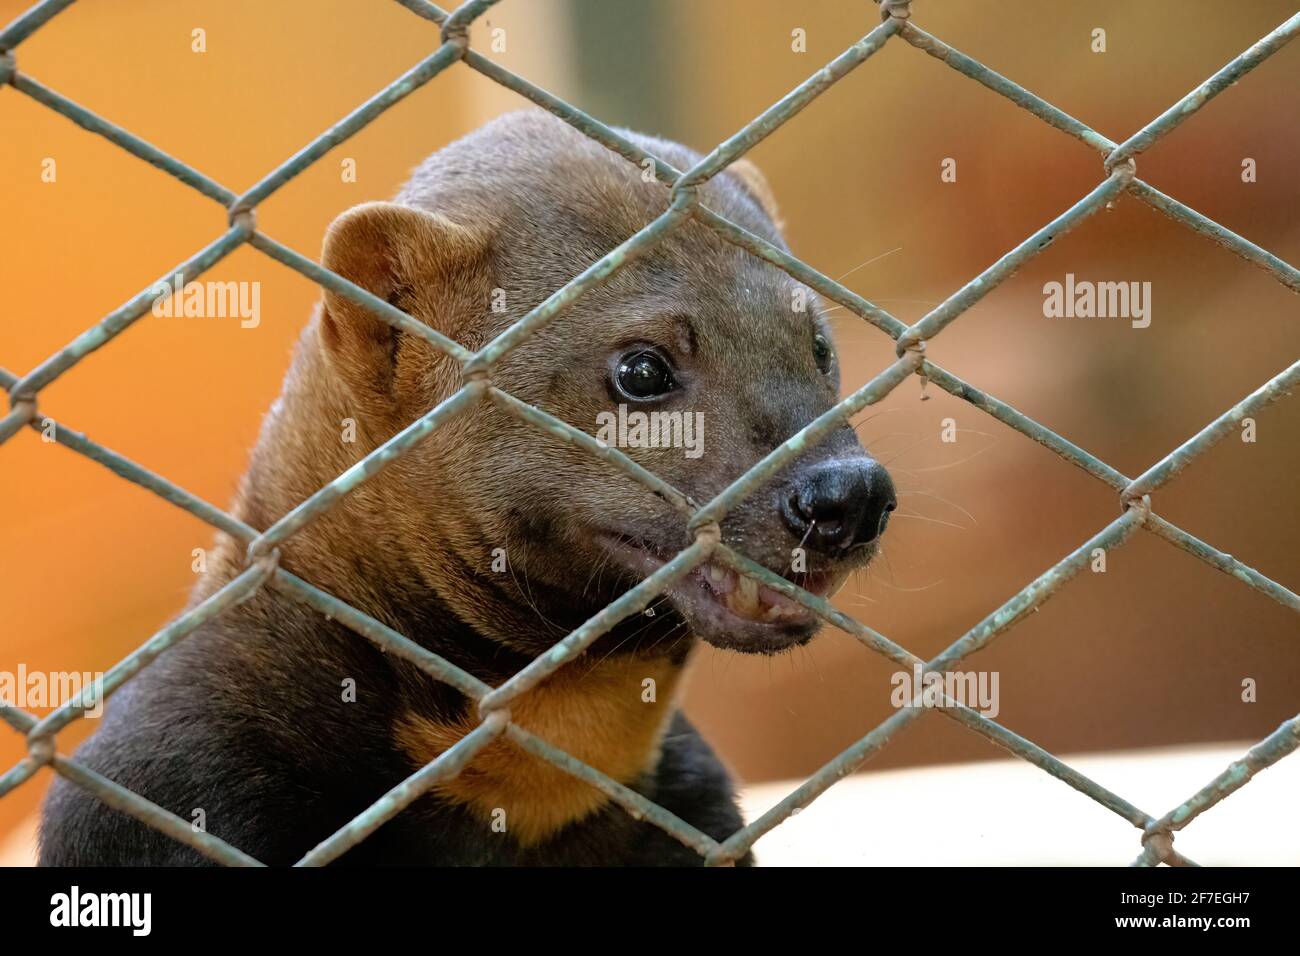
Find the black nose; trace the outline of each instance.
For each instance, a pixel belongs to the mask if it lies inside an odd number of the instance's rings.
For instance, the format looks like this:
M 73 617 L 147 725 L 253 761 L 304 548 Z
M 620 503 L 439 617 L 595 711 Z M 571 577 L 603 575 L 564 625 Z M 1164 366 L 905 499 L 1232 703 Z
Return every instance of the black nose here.
M 810 546 L 826 553 L 835 554 L 874 540 L 884 531 L 890 513 L 896 506 L 894 487 L 887 471 L 871 458 L 854 458 L 822 462 L 805 471 L 796 487 L 783 504 L 783 518 L 791 531 Z

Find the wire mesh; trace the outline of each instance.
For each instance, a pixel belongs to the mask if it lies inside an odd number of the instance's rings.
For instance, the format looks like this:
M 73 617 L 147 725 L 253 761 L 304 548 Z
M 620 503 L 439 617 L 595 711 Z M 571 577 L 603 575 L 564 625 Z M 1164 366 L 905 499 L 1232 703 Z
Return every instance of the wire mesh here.
M 370 311 L 396 328 L 426 340 L 460 364 L 464 382 L 452 395 L 261 532 L 169 481 L 38 412 L 40 391 L 150 312 L 156 281 L 22 377 L 0 369 L 11 410 L 0 420 L 0 444 L 28 425 L 247 545 L 247 568 L 226 585 L 164 627 L 104 675 L 101 700 L 205 622 L 270 585 L 461 692 L 477 704 L 477 728 L 304 855 L 298 865 L 322 865 L 339 857 L 432 788 L 454 777 L 487 745 L 501 737 L 594 787 L 637 819 L 659 827 L 713 865 L 733 863 L 770 831 L 862 764 L 921 714 L 923 707 L 903 707 L 842 752 L 765 813 L 720 843 L 641 795 L 510 721 L 510 702 L 563 668 L 623 619 L 642 611 L 668 587 L 705 561 L 717 561 L 784 595 L 901 666 L 942 674 L 987 645 L 1052 596 L 1086 565 L 1094 550 L 1116 548 L 1144 529 L 1293 610 L 1300 611 L 1300 596 L 1157 515 L 1150 496 L 1236 427 L 1290 392 L 1300 377 L 1300 361 L 1282 371 L 1133 479 L 1014 408 L 927 360 L 925 345 L 1048 245 L 1119 196 L 1129 194 L 1266 271 L 1290 290 L 1300 292 L 1300 270 L 1137 178 L 1135 158 L 1300 33 L 1300 13 L 1287 20 L 1126 140 L 1118 144 L 915 25 L 908 0 L 880 0 L 880 24 L 686 171 L 650 155 L 601 122 L 479 54 L 469 44 L 469 26 L 498 0 L 470 0 L 450 13 L 424 0 L 397 1 L 441 30 L 438 48 L 240 195 L 19 71 L 14 50 L 75 0 L 43 0 L 0 31 L 0 81 L 171 175 L 228 210 L 229 229 L 165 276 L 189 283 L 245 243 Z M 588 451 L 688 515 L 693 544 L 495 689 L 380 622 L 279 566 L 277 546 L 462 410 L 483 401 Z M 458 63 L 526 97 L 630 162 L 645 165 L 666 188 L 667 207 L 660 216 L 578 275 L 476 353 L 268 236 L 256 226 L 255 208 L 289 181 L 405 97 Z M 1122 513 L 930 660 L 924 662 L 886 637 L 721 543 L 720 522 L 742 499 L 830 432 L 915 374 L 1055 452 L 1117 492 Z M 1101 153 L 1103 177 L 1097 186 L 911 326 L 701 203 L 696 188 L 722 171 L 891 41 L 906 42 Z M 495 362 L 691 219 L 837 303 L 896 340 L 896 361 L 782 444 L 711 500 L 700 505 L 611 446 L 492 385 Z M 1300 745 L 1300 715 L 1293 717 L 1178 807 L 1156 818 L 1068 766 L 1036 744 L 945 695 L 940 712 L 1052 775 L 1124 818 L 1141 832 L 1136 865 L 1196 865 L 1172 846 L 1175 833 Z M 0 797 L 32 778 L 44 765 L 106 802 L 222 864 L 261 865 L 248 854 L 56 751 L 56 735 L 85 712 L 87 691 L 40 719 L 17 706 L 0 705 L 0 718 L 25 737 L 28 754 L 0 778 Z

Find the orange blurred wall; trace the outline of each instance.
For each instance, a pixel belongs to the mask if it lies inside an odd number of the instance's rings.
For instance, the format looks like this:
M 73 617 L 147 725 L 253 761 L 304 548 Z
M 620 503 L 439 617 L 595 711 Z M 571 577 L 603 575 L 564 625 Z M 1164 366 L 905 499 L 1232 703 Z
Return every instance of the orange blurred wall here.
M 438 47 L 437 27 L 393 3 L 364 0 L 164 0 L 80 0 L 16 50 L 19 70 L 238 192 L 242 191 Z M 219 205 L 11 88 L 0 91 L 0 168 L 4 229 L 0 231 L 0 277 L 6 294 L 0 326 L 0 367 L 21 375 L 223 233 L 227 216 Z M 105 671 L 181 609 L 194 579 L 192 549 L 209 546 L 212 531 L 195 518 L 26 429 L 0 449 L 0 670 Z M 260 321 L 254 328 L 236 318 L 145 318 L 41 392 L 40 410 L 222 508 L 228 504 L 263 413 L 278 392 L 290 349 L 320 294 L 315 284 L 246 246 L 216 266 L 204 279 L 260 283 Z M 353 203 L 389 197 L 421 158 L 497 113 L 526 103 L 459 65 L 436 78 L 287 185 L 256 211 L 261 230 L 315 260 L 328 222 Z M 473 41 L 485 45 L 494 26 L 519 39 L 495 58 L 554 86 L 567 82 L 564 21 L 537 5 L 507 4 L 474 28 Z M 42 777 L 0 801 L 0 833 L 33 807 L 46 782 Z M 19 737 L 0 726 L 0 765 L 7 769 L 25 753 Z M 87 719 L 59 737 L 67 753 L 94 724 Z M 0 21 L 7 23 L 28 4 L 2 2 Z M 205 30 L 206 53 L 192 51 L 194 29 Z M 41 181 L 46 159 L 54 160 L 55 182 Z M 344 161 L 355 162 L 356 181 L 343 181 Z
M 1295 358 L 1297 299 L 1266 275 L 1127 197 L 1067 235 L 928 345 L 929 357 L 1134 476 Z M 778 194 L 795 254 L 910 323 L 1096 185 L 1102 170 L 1097 154 L 916 50 L 893 42 L 752 152 Z M 80 0 L 17 50 L 18 68 L 239 192 L 437 47 L 437 28 L 387 0 Z M 1263 736 L 1298 709 L 1300 666 L 1293 613 L 1150 536 L 1138 535 L 1099 575 L 1085 574 L 974 660 L 1002 674 L 1002 723 L 1054 752 Z M 1119 512 L 1114 493 L 1048 451 L 939 390 L 908 382 L 862 417 L 861 437 L 892 469 L 905 498 L 880 560 L 837 600 L 840 607 L 922 657 L 937 653 Z M 877 16 L 864 0 L 812 4 L 774 0 L 504 0 L 472 34 L 485 52 L 492 27 L 507 28 L 507 49 L 493 58 L 606 120 L 710 149 L 866 32 Z M 0 365 L 21 375 L 223 232 L 220 206 L 11 89 L 0 89 L 0 276 L 6 292 L 0 326 Z M 104 671 L 181 609 L 194 578 L 191 552 L 212 538 L 197 520 L 28 430 L 0 449 L 0 669 Z M 320 294 L 314 284 L 250 249 L 238 250 L 206 278 L 261 282 L 261 324 L 147 317 L 41 393 L 41 410 L 221 507 L 228 503 L 265 410 L 278 392 L 291 344 Z M 916 0 L 917 23 L 1113 137 L 1125 137 L 1288 16 L 1293 3 L 1265 0 L 1226 9 L 1218 0 L 1019 4 L 1015 14 L 975 0 Z M 806 649 L 774 660 L 705 652 L 690 681 L 686 707 L 721 753 L 749 780 L 804 775 L 889 716 L 890 665 L 841 633 L 829 631 Z M 1300 260 L 1300 127 L 1294 124 L 1298 42 L 1238 84 L 1138 161 L 1142 177 L 1294 263 Z M 353 203 L 390 196 L 416 161 L 522 99 L 457 66 L 412 95 L 259 207 L 258 223 L 269 235 L 314 258 L 327 223 Z M 1156 507 L 1174 521 L 1294 589 L 1300 404 L 1292 399 L 1261 415 L 1259 443 L 1224 442 L 1161 493 Z M 1043 319 L 1041 287 L 1065 275 L 1153 281 L 1157 314 L 1142 332 Z M 998 752 L 975 734 L 927 715 L 870 765 L 985 758 Z M 892 341 L 840 310 L 834 312 L 847 392 L 893 361 Z M 34 806 L 49 773 L 0 801 L 0 833 Z M 0 773 L 24 754 L 20 739 L 0 726 Z M 962 439 L 948 446 L 936 439 L 943 419 L 954 418 Z M 1259 160 L 1259 183 L 1240 182 L 1241 156 Z M 1110 52 L 1090 53 L 1089 31 L 1108 29 Z M 1240 702 L 1242 677 L 1259 680 L 1258 704 Z M 958 159 L 958 182 L 939 181 L 943 158 Z M 90 728 L 86 721 L 59 737 L 65 752 Z M 792 29 L 806 30 L 807 53 L 791 52 Z M 194 28 L 206 30 L 207 53 L 190 51 Z M 40 181 L 45 158 L 57 161 L 57 183 Z M 343 182 L 342 160 L 355 159 L 358 181 Z M 0 0 L 0 21 L 26 6 Z

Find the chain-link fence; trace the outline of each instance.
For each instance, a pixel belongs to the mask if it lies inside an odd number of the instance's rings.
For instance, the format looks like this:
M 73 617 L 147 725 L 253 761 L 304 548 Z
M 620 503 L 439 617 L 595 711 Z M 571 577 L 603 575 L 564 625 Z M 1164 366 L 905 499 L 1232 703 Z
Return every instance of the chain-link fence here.
M 596 788 L 634 817 L 658 826 L 713 865 L 734 862 L 765 834 L 869 759 L 926 708 L 905 706 L 853 744 L 760 817 L 720 843 L 637 793 L 510 721 L 510 703 L 574 660 L 620 621 L 644 610 L 664 590 L 706 561 L 717 561 L 795 601 L 899 665 L 941 674 L 994 640 L 1050 597 L 1086 565 L 1096 550 L 1117 548 L 1139 530 L 1150 532 L 1297 612 L 1298 595 L 1155 514 L 1150 496 L 1243 421 L 1283 397 L 1300 379 L 1300 363 L 1292 364 L 1133 479 L 1024 414 L 927 360 L 925 344 L 1033 257 L 1084 219 L 1127 193 L 1265 270 L 1290 289 L 1300 293 L 1300 270 L 1137 178 L 1135 158 L 1300 33 L 1300 14 L 1293 16 L 1121 144 L 1108 138 L 916 26 L 907 0 L 881 0 L 879 25 L 688 170 L 679 170 L 634 145 L 607 126 L 470 49 L 468 28 L 497 0 L 471 0 L 450 14 L 424 0 L 397 0 L 414 14 L 440 27 L 439 48 L 240 195 L 21 72 L 14 51 L 74 0 L 44 0 L 0 31 L 0 82 L 100 135 L 227 208 L 229 230 L 163 278 L 190 282 L 245 243 L 368 309 L 401 331 L 421 337 L 459 362 L 464 382 L 454 394 L 261 532 L 38 411 L 40 390 L 150 312 L 157 282 L 105 317 L 23 377 L 0 370 L 12 409 L 0 421 L 0 443 L 27 424 L 248 545 L 246 568 L 224 587 L 170 623 L 106 674 L 99 695 L 106 696 L 199 626 L 268 585 L 328 616 L 476 701 L 479 724 L 454 746 L 395 787 L 300 859 L 301 866 L 330 863 L 432 788 L 456 776 L 484 747 L 501 737 Z M 687 515 L 694 543 L 496 689 L 278 565 L 277 545 L 461 411 L 483 400 L 599 457 Z M 515 91 L 631 162 L 652 171 L 665 188 L 666 208 L 658 218 L 581 273 L 476 353 L 264 234 L 256 225 L 256 206 L 400 100 L 458 62 Z M 740 501 L 811 446 L 914 374 L 955 395 L 1060 455 L 1118 493 L 1121 514 L 928 662 L 924 660 L 722 543 L 719 523 Z M 1102 154 L 1104 177 L 1088 194 L 1009 252 L 911 326 L 700 203 L 697 188 L 776 130 L 826 90 L 895 38 L 936 58 Z M 699 504 L 616 449 L 493 386 L 492 367 L 510 350 L 691 219 L 853 312 L 897 341 L 897 361 L 781 445 L 709 502 Z M 1172 846 L 1174 833 L 1300 745 L 1300 715 L 1286 722 L 1183 804 L 1156 818 L 994 721 L 945 696 L 939 711 L 1067 783 L 1139 828 L 1142 848 L 1137 865 L 1192 863 Z M 27 739 L 28 755 L 0 778 L 1 797 L 47 766 L 106 802 L 224 864 L 258 864 L 246 853 L 56 751 L 56 735 L 86 711 L 89 690 L 41 719 L 15 706 L 0 706 L 0 717 Z

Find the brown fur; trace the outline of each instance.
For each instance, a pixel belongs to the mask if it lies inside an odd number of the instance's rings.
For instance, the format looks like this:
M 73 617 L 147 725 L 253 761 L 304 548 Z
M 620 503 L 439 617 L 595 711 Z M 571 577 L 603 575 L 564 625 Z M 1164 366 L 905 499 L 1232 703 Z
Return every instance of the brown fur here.
M 373 578 L 393 560 L 411 563 L 430 588 L 478 632 L 527 654 L 538 653 L 587 618 L 553 587 L 606 562 L 581 523 L 568 521 L 530 536 L 504 505 L 527 486 L 531 508 L 616 514 L 621 524 L 680 526 L 680 518 L 634 483 L 569 444 L 553 442 L 484 402 L 456 417 L 284 544 L 285 560 L 327 590 L 366 609 L 382 608 Z M 499 153 L 451 159 L 416 172 L 397 203 L 366 203 L 339 216 L 325 239 L 322 264 L 474 350 L 487 343 L 582 268 L 655 217 L 667 204 L 667 190 L 544 113 L 522 113 L 503 123 Z M 790 428 L 729 424 L 737 406 L 772 417 L 773 351 L 796 361 L 785 374 L 806 376 L 808 316 L 779 320 L 788 330 L 754 324 L 754 309 L 787 316 L 791 281 L 693 223 L 519 346 L 491 371 L 493 383 L 586 430 L 610 400 L 574 377 L 596 349 L 631 340 L 674 341 L 685 355 L 721 348 L 710 389 L 698 402 L 714 424 L 711 468 L 686 477 L 672 451 L 627 449 L 628 454 L 703 499 L 720 490 Z M 419 338 L 401 333 L 346 297 L 327 291 L 318 318 L 306 331 L 279 405 L 267 422 L 260 449 L 242 495 L 257 494 L 257 512 L 280 515 L 459 387 L 456 363 Z M 596 665 L 580 660 L 539 687 L 516 717 L 545 738 L 623 781 L 644 768 L 667 706 L 643 704 L 625 658 L 613 656 Z M 597 791 L 500 743 L 442 792 L 480 812 L 505 805 L 514 832 L 536 840 L 560 823 L 589 813 L 605 799 Z M 746 159 L 702 188 L 702 200 L 777 243 L 775 196 L 759 169 Z M 474 726 L 471 718 L 409 712 L 397 733 L 402 748 L 419 765 L 443 751 Z M 527 171 L 530 212 L 510 210 L 504 193 L 480 186 L 514 168 Z M 670 641 L 655 651 L 642 650 L 631 673 L 675 674 L 679 653 Z M 566 144 L 567 164 L 553 171 L 532 155 L 538 139 Z M 640 277 L 642 265 L 680 275 L 685 285 L 668 296 Z M 507 547 L 511 571 L 504 589 L 485 572 L 493 545 Z M 538 235 L 520 232 L 520 215 L 531 219 L 565 212 Z M 352 448 L 337 441 L 341 421 L 356 420 L 360 439 Z M 486 309 L 494 287 L 505 290 L 508 309 L 503 315 Z M 363 577 L 346 558 L 361 547 L 373 569 Z M 665 159 L 690 165 L 675 144 L 653 142 Z M 788 410 L 806 421 L 808 396 L 799 393 Z M 763 558 L 764 538 L 749 531 L 750 554 Z M 781 563 L 790 545 L 782 535 L 773 542 Z M 717 286 L 716 275 L 738 275 L 733 285 Z M 772 520 L 765 507 L 745 522 Z M 421 507 L 435 487 L 438 507 Z M 668 534 L 669 548 L 687 543 Z
M 757 165 L 748 159 L 743 158 L 734 162 L 727 168 L 729 173 L 737 177 L 759 202 L 777 230 L 784 230 L 784 221 L 780 214 L 774 191 Z
M 664 659 L 617 656 L 594 664 L 582 661 L 570 665 L 519 698 L 511 707 L 512 721 L 626 786 L 638 780 L 656 765 L 662 737 L 675 705 L 682 667 Z M 607 798 L 585 782 L 524 751 L 511 742 L 499 739 L 486 747 L 459 776 L 435 788 L 443 797 L 466 807 L 488 822 L 496 809 L 504 809 L 507 828 L 524 847 L 536 845 L 566 825 L 597 811 Z M 457 719 L 447 723 L 413 711 L 401 717 L 394 735 L 402 749 L 420 765 L 435 759 L 478 725 L 468 710 Z M 643 702 L 643 680 L 655 680 L 655 702 Z
M 463 410 L 280 544 L 280 565 L 496 687 L 612 602 L 690 541 L 685 515 L 600 459 L 484 401 Z M 473 701 L 269 586 L 204 626 L 134 679 L 85 752 L 87 763 L 184 817 L 202 805 L 215 832 L 267 861 L 291 862 L 419 767 L 445 752 L 477 724 Z M 707 420 L 707 453 L 693 460 L 674 447 L 625 447 L 627 456 L 703 503 L 833 404 L 839 383 L 820 306 L 788 276 L 690 220 L 505 355 L 488 372 L 492 385 L 590 434 L 599 416 L 624 401 L 613 374 L 622 360 L 650 349 L 670 356 L 677 382 L 653 404 Z M 322 264 L 473 351 L 479 349 L 666 210 L 670 191 L 549 114 L 533 111 L 503 117 L 428 157 L 392 203 L 366 203 L 339 216 L 325 239 Z M 675 706 L 683 665 L 696 642 L 773 654 L 812 637 L 812 617 L 788 625 L 726 615 L 696 573 L 653 602 L 656 613 L 624 621 L 510 708 L 519 724 L 722 841 L 741 824 L 726 771 Z M 263 530 L 454 393 L 463 383 L 458 365 L 418 335 L 398 330 L 347 298 L 329 290 L 298 344 L 280 396 L 266 417 L 233 512 Z M 699 862 L 692 850 L 618 812 L 601 792 L 499 740 L 349 855 L 382 862 Z M 165 841 L 99 810 L 74 788 L 58 787 L 44 836 L 47 861 L 150 863 L 192 859 Z M 722 540 L 780 574 L 801 539 L 781 519 L 808 461 L 865 454 L 847 425 L 733 508 L 722 522 Z M 781 248 L 772 191 L 753 165 L 743 162 L 698 187 L 701 202 Z M 245 568 L 244 546 L 224 536 L 192 600 L 213 594 Z M 677 144 L 628 133 L 640 146 L 684 170 L 700 158 Z M 842 577 L 866 558 L 818 555 L 817 574 Z M 339 681 L 356 679 L 357 700 L 340 703 Z M 497 807 L 507 811 L 506 835 L 487 825 Z M 642 680 L 657 682 L 657 703 L 642 702 Z M 505 548 L 508 573 L 491 568 L 496 548 Z M 340 440 L 350 422 L 357 440 Z

